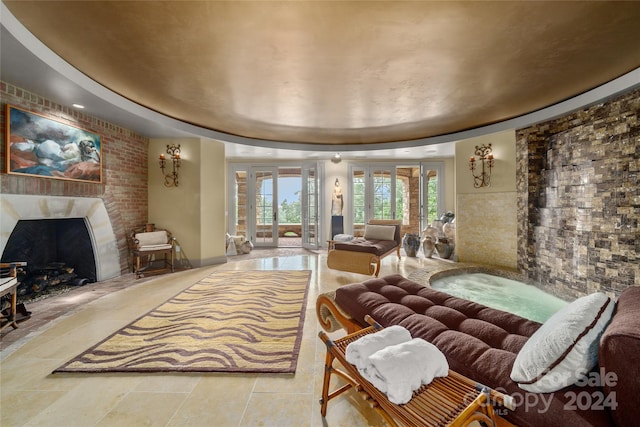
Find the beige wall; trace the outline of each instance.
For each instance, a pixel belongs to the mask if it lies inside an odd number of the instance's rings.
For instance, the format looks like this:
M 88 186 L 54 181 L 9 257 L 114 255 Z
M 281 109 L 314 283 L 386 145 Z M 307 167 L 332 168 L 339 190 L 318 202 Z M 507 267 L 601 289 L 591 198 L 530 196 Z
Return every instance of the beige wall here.
M 169 229 L 177 239 L 180 249 L 177 257 L 195 267 L 226 262 L 225 247 L 225 212 L 226 208 L 225 189 L 225 164 L 224 143 L 198 138 L 182 138 L 180 139 L 151 139 L 149 146 L 149 183 L 148 187 L 149 197 L 148 217 L 150 223 L 155 223 L 157 227 Z M 179 187 L 165 187 L 158 160 L 160 153 L 166 153 L 166 144 L 181 144 L 181 167 L 179 173 Z M 168 172 L 171 163 L 167 160 Z
M 459 262 L 473 262 L 511 268 L 517 268 L 517 212 L 515 131 L 505 131 L 457 142 L 455 150 L 456 240 L 456 251 Z M 490 187 L 474 188 L 472 174 L 469 168 L 469 160 L 475 151 L 475 145 L 492 144 L 494 159 L 494 165 L 491 176 L 491 183 Z
M 455 158 L 444 158 L 442 159 L 433 159 L 433 161 L 440 161 L 444 162 L 444 170 L 445 186 L 444 191 L 445 193 L 444 198 L 445 198 L 444 202 L 445 204 L 443 212 L 451 211 L 455 212 L 456 202 L 456 184 L 457 180 L 455 164 Z

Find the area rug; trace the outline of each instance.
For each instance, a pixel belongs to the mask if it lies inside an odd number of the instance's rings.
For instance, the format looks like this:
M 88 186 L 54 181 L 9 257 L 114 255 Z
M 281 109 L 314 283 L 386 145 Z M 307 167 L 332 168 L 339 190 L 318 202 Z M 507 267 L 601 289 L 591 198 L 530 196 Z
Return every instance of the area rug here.
M 53 372 L 255 372 L 288 373 L 295 372 L 302 335 L 309 282 L 311 271 L 221 271 L 212 273 L 63 365 Z

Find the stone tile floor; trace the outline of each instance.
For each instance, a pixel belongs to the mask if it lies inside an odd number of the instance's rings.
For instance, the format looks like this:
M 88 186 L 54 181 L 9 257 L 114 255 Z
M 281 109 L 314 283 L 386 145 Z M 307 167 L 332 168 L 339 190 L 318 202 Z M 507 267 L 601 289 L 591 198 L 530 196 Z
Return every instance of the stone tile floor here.
M 320 328 L 316 318 L 314 301 L 319 293 L 330 291 L 344 284 L 366 280 L 367 276 L 327 269 L 325 251 L 312 252 L 299 248 L 255 249 L 249 254 L 229 257 L 227 264 L 179 271 L 174 273 L 136 279 L 132 274 L 74 289 L 67 293 L 42 300 L 26 306 L 34 314 L 17 329 L 6 328 L 0 339 L 0 426 L 241 426 L 381 426 L 387 424 L 357 393 L 350 391 L 330 402 L 326 418 L 321 417 L 318 400 L 321 393 L 325 346 L 317 337 Z M 51 374 L 53 370 L 71 358 L 208 274 L 218 269 L 235 271 L 307 269 L 312 271 L 302 344 L 296 373 L 292 375 L 272 374 L 88 374 Z M 383 260 L 381 275 L 396 273 L 407 275 L 413 271 L 427 267 L 440 268 L 448 262 L 435 259 L 389 257 Z

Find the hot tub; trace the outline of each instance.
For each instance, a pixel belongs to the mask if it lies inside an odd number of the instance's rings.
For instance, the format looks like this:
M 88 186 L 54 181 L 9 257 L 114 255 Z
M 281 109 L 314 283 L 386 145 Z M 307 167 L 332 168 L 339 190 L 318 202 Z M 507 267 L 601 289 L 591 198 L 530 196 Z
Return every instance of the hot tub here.
M 462 273 L 438 278 L 431 278 L 430 283 L 431 287 L 457 297 L 464 298 L 494 308 L 513 313 L 525 318 L 542 323 L 567 304 L 567 302 L 536 287 L 519 281 L 485 273 Z

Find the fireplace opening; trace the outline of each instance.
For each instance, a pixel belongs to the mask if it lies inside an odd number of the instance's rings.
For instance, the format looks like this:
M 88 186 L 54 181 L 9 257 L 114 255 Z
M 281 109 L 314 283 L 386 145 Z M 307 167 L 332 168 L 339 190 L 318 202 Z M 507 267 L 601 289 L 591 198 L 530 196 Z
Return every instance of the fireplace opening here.
M 87 224 L 83 218 L 66 218 L 58 219 L 18 220 L 8 240 L 1 258 L 1 262 L 27 262 L 19 279 L 18 300 L 30 300 L 72 286 L 79 286 L 96 281 L 96 267 L 94 251 Z

